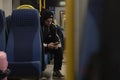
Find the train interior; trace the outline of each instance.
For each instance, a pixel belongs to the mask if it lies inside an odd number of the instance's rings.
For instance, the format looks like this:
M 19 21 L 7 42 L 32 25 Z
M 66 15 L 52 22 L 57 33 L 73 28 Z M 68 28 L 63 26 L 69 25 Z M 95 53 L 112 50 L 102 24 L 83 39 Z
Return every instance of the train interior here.
M 53 0 L 49 1 L 51 0 L 0 0 L 0 42 L 0 49 L 1 53 L 4 53 L 5 51 L 7 57 L 8 63 L 6 63 L 8 67 L 10 70 L 10 75 L 6 76 L 8 77 L 3 79 L 4 80 L 65 80 L 65 77 L 63 78 L 58 78 L 54 79 L 52 76 L 53 72 L 53 68 L 54 60 L 52 56 L 51 59 L 48 59 L 48 55 L 45 55 L 44 58 L 48 61 L 45 61 L 46 66 L 43 72 L 42 68 L 43 68 L 41 57 L 42 58 L 43 57 L 42 52 L 42 44 L 43 46 L 41 39 L 40 27 L 37 26 L 40 26 L 40 13 L 43 8 L 46 9 L 50 10 L 54 15 L 54 24 L 60 26 L 61 29 L 64 36 L 65 36 L 65 30 L 64 32 L 65 26 L 65 19 L 66 21 L 65 12 L 65 1 L 63 0 L 57 1 Z M 64 58 L 62 64 L 63 64 L 62 67 L 61 73 L 65 76 L 66 72 L 66 66 L 65 49 L 64 51 Z M 14 53 L 14 51 L 17 53 L 19 54 L 15 54 Z M 14 50 L 17 49 L 17 52 Z M 31 35 L 33 36 L 28 36 Z M 26 77 L 27 75 L 27 79 Z

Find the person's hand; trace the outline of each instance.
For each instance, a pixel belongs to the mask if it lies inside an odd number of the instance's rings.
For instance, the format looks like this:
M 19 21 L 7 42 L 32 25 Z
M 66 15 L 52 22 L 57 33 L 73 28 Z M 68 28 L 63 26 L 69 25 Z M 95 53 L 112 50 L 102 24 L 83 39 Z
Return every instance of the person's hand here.
M 54 43 L 55 49 L 58 49 L 59 45 L 59 42 L 56 42 Z
M 54 49 L 55 47 L 55 43 L 51 42 L 52 43 L 47 44 L 47 47 L 50 49 Z

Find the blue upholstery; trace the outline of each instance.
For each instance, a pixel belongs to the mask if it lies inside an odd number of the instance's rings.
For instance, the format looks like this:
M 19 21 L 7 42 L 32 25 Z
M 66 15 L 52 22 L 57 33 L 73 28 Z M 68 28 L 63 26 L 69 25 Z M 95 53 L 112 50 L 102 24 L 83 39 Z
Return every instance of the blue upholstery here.
M 45 53 L 44 57 L 45 65 L 49 64 L 50 62 L 50 53 L 48 52 L 46 53 Z
M 39 15 L 37 10 L 25 9 L 21 9 L 19 10 L 15 10 L 12 12 L 11 19 L 11 24 L 8 37 L 8 42 L 6 52 L 7 50 L 8 57 L 9 67 L 11 70 L 10 78 L 11 77 L 39 77 L 41 73 L 41 69 L 42 65 L 41 62 L 42 46 L 40 32 L 40 26 L 39 21 L 40 23 Z
M 6 29 L 5 20 L 5 16 L 4 11 L 0 10 L 0 51 L 5 51 L 6 43 L 6 38 L 5 27 Z
M 99 54 L 100 46 L 100 35 L 99 28 L 102 26 L 100 25 L 102 10 L 102 4 L 103 4 L 102 0 L 88 0 L 88 7 L 86 13 L 87 11 L 85 18 L 85 22 L 83 28 L 83 33 L 82 42 L 79 43 L 83 44 L 79 46 L 81 46 L 80 49 L 81 49 L 80 52 L 80 56 L 79 61 L 80 61 L 79 65 L 79 69 L 77 73 L 77 80 L 88 80 L 85 78 L 89 78 L 87 72 L 88 68 L 88 64 L 90 64 L 89 61 L 91 60 L 92 56 L 97 55 Z
M 6 29 L 9 34 L 9 29 L 11 25 L 11 15 L 10 15 L 6 17 L 6 21 L 7 29 Z

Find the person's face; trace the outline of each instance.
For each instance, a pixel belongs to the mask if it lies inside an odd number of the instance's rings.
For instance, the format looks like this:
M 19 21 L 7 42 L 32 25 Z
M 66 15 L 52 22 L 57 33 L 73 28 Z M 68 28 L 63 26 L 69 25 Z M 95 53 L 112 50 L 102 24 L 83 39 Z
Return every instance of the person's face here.
M 50 26 L 52 22 L 52 18 L 49 18 L 45 20 L 45 24 L 46 26 Z

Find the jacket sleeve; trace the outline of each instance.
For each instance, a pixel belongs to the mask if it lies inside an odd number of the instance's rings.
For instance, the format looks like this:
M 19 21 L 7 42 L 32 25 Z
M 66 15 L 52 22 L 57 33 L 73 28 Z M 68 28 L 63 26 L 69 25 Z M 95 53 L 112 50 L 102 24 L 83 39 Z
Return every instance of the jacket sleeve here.
M 64 45 L 65 47 L 64 42 L 65 40 L 63 39 L 65 39 L 62 31 L 62 27 L 61 29 L 58 25 L 57 29 L 57 33 L 60 39 L 63 49 L 64 49 Z

